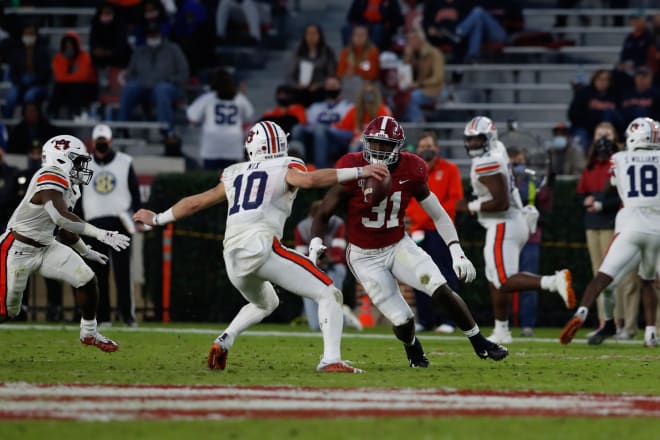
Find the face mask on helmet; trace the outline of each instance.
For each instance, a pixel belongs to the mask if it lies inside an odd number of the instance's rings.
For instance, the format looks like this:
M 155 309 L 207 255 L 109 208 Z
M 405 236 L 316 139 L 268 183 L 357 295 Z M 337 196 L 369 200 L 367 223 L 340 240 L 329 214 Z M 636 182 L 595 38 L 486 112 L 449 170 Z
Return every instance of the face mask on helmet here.
M 489 149 L 489 143 L 486 135 L 482 134 L 467 136 L 464 137 L 464 143 L 466 150 L 467 154 L 471 157 L 478 157 L 486 153 Z
M 399 152 L 405 140 L 405 135 L 403 129 L 394 118 L 387 116 L 382 116 L 375 119 L 369 123 L 363 132 L 362 136 L 363 152 L 364 157 L 370 164 L 379 164 L 390 165 L 396 163 L 399 157 Z
M 78 138 L 68 135 L 62 135 L 49 139 L 44 145 L 42 151 L 42 166 L 54 166 L 59 168 L 69 175 L 73 183 L 87 185 L 91 180 L 93 172 L 86 167 L 91 159 L 84 145 Z
M 464 141 L 467 152 L 471 157 L 476 157 L 482 155 L 491 149 L 496 147 L 497 135 L 497 131 L 494 124 L 490 118 L 482 116 L 477 116 L 467 123 L 464 130 Z
M 249 130 L 246 138 L 245 147 L 250 161 L 258 161 L 282 157 L 288 155 L 288 145 L 287 136 L 283 129 L 275 123 L 270 121 L 263 121 L 257 123 Z

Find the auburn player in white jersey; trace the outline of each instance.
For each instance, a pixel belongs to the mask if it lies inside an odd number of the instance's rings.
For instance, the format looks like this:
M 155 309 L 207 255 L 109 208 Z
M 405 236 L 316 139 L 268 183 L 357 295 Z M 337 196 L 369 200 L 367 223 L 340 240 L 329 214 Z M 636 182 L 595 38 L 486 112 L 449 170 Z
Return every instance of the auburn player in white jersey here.
M 23 198 L 10 219 L 6 230 L 0 237 L 0 322 L 15 317 L 19 313 L 22 297 L 30 275 L 37 271 L 45 277 L 63 281 L 73 285 L 76 301 L 82 312 L 80 339 L 83 344 L 95 346 L 106 352 L 114 352 L 119 348 L 115 342 L 97 332 L 96 311 L 98 299 L 98 286 L 94 272 L 84 263 L 83 258 L 103 264 L 107 264 L 107 257 L 93 250 L 80 239 L 79 235 L 93 237 L 118 251 L 127 248 L 130 238 L 114 231 L 103 230 L 83 221 L 70 211 L 80 196 L 80 184 L 87 185 L 94 173 L 86 167 L 91 158 L 82 142 L 73 136 L 60 135 L 52 138 L 44 144 L 42 152 L 42 166 L 34 175 Z
M 575 298 L 571 281 L 571 273 L 567 270 L 557 271 L 554 275 L 544 276 L 519 271 L 519 253 L 535 228 L 538 214 L 534 209 L 523 207 L 518 191 L 514 183 L 506 150 L 499 143 L 495 126 L 489 118 L 478 115 L 465 125 L 464 136 L 465 146 L 468 154 L 472 159 L 471 174 L 471 183 L 476 199 L 468 203 L 464 200 L 457 203 L 457 208 L 477 215 L 479 223 L 486 229 L 486 235 L 484 248 L 485 274 L 489 283 L 494 311 L 495 325 L 493 334 L 488 338 L 497 343 L 508 343 L 513 340 L 508 326 L 508 316 L 512 292 L 542 289 L 559 293 L 568 309 L 575 306 Z
M 653 282 L 660 269 L 660 123 L 649 118 L 637 118 L 630 123 L 626 131 L 626 151 L 618 152 L 611 157 L 612 179 L 624 206 L 618 211 L 615 222 L 615 232 L 607 252 L 597 273 L 586 288 L 580 306 L 574 316 L 566 325 L 561 333 L 560 340 L 562 344 L 570 343 L 578 329 L 582 326 L 588 315 L 588 309 L 600 293 L 612 283 L 638 267 L 638 273 L 642 282 L 642 298 L 646 323 L 644 345 L 648 347 L 657 347 L 656 326 L 656 313 L 657 299 L 653 286 Z M 613 320 L 608 320 L 605 325 L 615 328 Z
M 342 294 L 332 283 L 329 277 L 303 255 L 282 245 L 281 239 L 285 222 L 290 213 L 298 188 L 326 187 L 339 182 L 354 180 L 361 176 L 373 176 L 380 180 L 389 173 L 384 165 L 370 165 L 341 170 L 323 169 L 307 172 L 303 161 L 287 156 L 287 138 L 283 130 L 270 120 L 256 123 L 249 131 L 244 145 L 250 160 L 225 169 L 217 186 L 203 193 L 185 197 L 166 211 L 158 214 L 142 209 L 134 215 L 134 220 L 151 225 L 161 225 L 190 215 L 226 200 L 229 204 L 224 243 L 224 258 L 229 279 L 249 303 L 243 307 L 229 325 L 212 344 L 208 358 L 208 367 L 212 369 L 224 369 L 229 351 L 238 335 L 250 326 L 261 321 L 275 310 L 279 302 L 272 283 L 301 296 L 312 299 L 318 303 L 319 320 L 324 342 L 324 353 L 316 371 L 359 373 L 363 371 L 349 365 L 341 360 L 340 347 L 343 319 L 342 306 Z

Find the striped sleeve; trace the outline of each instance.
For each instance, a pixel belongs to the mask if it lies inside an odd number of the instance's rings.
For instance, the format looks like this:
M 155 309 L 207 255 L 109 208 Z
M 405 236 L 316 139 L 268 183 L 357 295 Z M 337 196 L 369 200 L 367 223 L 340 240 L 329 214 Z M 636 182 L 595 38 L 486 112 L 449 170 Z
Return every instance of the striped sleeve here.
M 297 169 L 304 172 L 307 172 L 307 168 L 304 162 L 300 159 L 291 157 L 290 161 L 287 165 L 289 169 Z
M 504 172 L 501 165 L 498 161 L 486 161 L 475 166 L 475 173 L 480 176 L 491 175 L 496 174 Z
M 55 190 L 61 192 L 65 192 L 71 187 L 68 178 L 64 174 L 52 169 L 41 170 L 37 177 L 36 186 L 36 191 L 49 190 Z

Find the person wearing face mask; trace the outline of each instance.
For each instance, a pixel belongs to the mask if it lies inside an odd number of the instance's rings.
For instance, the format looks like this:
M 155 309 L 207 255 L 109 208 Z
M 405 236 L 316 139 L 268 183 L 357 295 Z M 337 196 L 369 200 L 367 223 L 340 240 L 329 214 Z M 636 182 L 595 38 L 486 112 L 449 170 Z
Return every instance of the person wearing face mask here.
M 561 123 L 555 126 L 552 131 L 552 137 L 547 144 L 548 152 L 550 159 L 550 175 L 565 175 L 580 176 L 585 165 L 585 158 L 582 149 L 573 145 L 569 129 L 565 124 Z
M 613 125 L 609 123 L 601 123 L 596 128 L 593 135 L 594 141 L 589 150 L 586 166 L 581 176 L 576 189 L 580 204 L 584 207 L 585 211 L 584 217 L 587 247 L 589 252 L 593 273 L 597 273 L 601 262 L 612 240 L 614 234 L 615 220 L 616 215 L 621 205 L 621 201 L 616 190 L 609 185 L 610 175 L 610 157 L 619 150 L 617 134 Z M 599 326 L 597 330 L 589 334 L 588 342 L 593 345 L 600 344 L 606 337 L 615 335 L 617 329 L 604 326 L 604 323 L 613 319 L 615 298 L 611 289 L 607 289 L 599 297 L 597 304 Z M 617 287 L 616 298 L 634 298 L 637 291 L 637 307 L 639 303 L 639 287 L 634 286 L 636 282 L 633 271 L 633 277 L 629 276 L 621 281 Z M 637 321 L 631 314 L 627 316 L 626 332 L 635 333 Z
M 147 101 L 155 105 L 156 120 L 167 125 L 167 129 L 162 130 L 165 140 L 174 136 L 175 126 L 173 105 L 175 101 L 184 97 L 183 86 L 189 76 L 189 68 L 188 63 L 182 51 L 178 45 L 163 38 L 159 27 L 154 25 L 148 28 L 146 34 L 146 46 L 138 47 L 133 53 L 126 71 L 126 82 L 121 91 L 119 112 L 118 119 L 125 121 L 133 120 L 132 112 L 139 102 Z
M 327 133 L 332 124 L 341 120 L 352 106 L 352 104 L 342 98 L 342 85 L 340 79 L 335 76 L 330 76 L 325 79 L 324 83 L 325 101 L 314 103 L 307 109 L 306 114 L 307 123 L 303 125 L 296 125 L 292 131 L 292 141 L 297 141 L 305 144 L 307 151 L 314 152 L 307 155 L 313 158 L 311 161 L 318 167 L 322 168 L 330 166 L 331 151 L 328 151 Z
M 307 122 L 305 110 L 304 106 L 295 102 L 296 89 L 292 86 L 283 84 L 276 88 L 275 96 L 276 106 L 264 112 L 259 120 L 269 120 L 278 124 L 286 133 L 290 133 L 297 124 L 304 124 Z
M 27 103 L 22 107 L 21 112 L 22 117 L 18 124 L 9 130 L 7 144 L 7 153 L 14 154 L 27 155 L 35 145 L 39 150 L 43 144 L 49 139 L 56 135 L 58 131 L 43 114 L 40 103 Z M 40 168 L 40 150 L 35 159 L 36 163 L 36 169 Z
M 171 29 L 171 25 L 166 11 L 160 0 L 145 0 L 142 4 L 142 13 L 132 33 L 129 37 L 135 47 L 144 46 L 147 42 L 147 30 L 152 27 L 158 27 L 163 38 L 167 39 L 170 35 Z
M 65 109 L 65 118 L 72 118 L 86 111 L 89 105 L 97 99 L 98 92 L 97 73 L 89 53 L 81 48 L 79 35 L 73 31 L 65 33 L 60 42 L 60 49 L 53 58 L 52 67 L 55 80 L 49 102 L 48 114 L 58 117 L 60 109 Z
M 456 208 L 456 202 L 464 197 L 462 182 L 459 168 L 455 164 L 444 159 L 439 156 L 440 150 L 435 132 L 431 131 L 424 131 L 417 140 L 416 154 L 424 160 L 428 169 L 428 185 L 431 192 L 436 195 L 440 203 L 451 219 L 455 222 Z M 451 263 L 451 254 L 447 245 L 442 239 L 437 231 L 433 221 L 421 205 L 416 200 L 412 198 L 405 213 L 410 223 L 409 232 L 413 240 L 429 255 L 447 280 L 448 284 L 454 291 L 459 292 L 458 278 L 454 272 Z M 422 291 L 414 290 L 418 330 L 435 330 L 442 333 L 453 333 L 454 325 L 450 322 L 445 322 L 432 305 L 431 298 Z
M 39 37 L 36 25 L 27 23 L 17 39 L 13 37 L 8 43 L 6 53 L 4 58 L 9 67 L 10 81 L 12 85 L 7 94 L 2 116 L 8 119 L 13 118 L 16 105 L 23 103 L 30 103 L 40 101 L 46 96 L 51 75 L 51 57 L 47 41 Z
M 90 32 L 89 46 L 94 66 L 98 69 L 111 68 L 125 68 L 128 64 L 131 54 L 131 50 L 126 38 L 126 26 L 124 21 L 117 17 L 114 6 L 108 3 L 104 3 L 99 5 L 96 13 L 92 21 Z
M 137 211 L 141 206 L 138 180 L 129 155 L 115 151 L 112 147 L 112 131 L 108 125 L 98 123 L 92 131 L 92 139 L 94 150 L 93 159 L 89 164 L 89 169 L 94 171 L 92 181 L 83 188 L 82 196 L 76 210 L 86 221 L 98 227 L 107 227 L 126 235 L 134 234 L 139 228 L 131 219 L 132 213 Z M 133 291 L 130 270 L 130 248 L 122 252 L 116 252 L 110 247 L 91 238 L 89 243 L 98 251 L 106 255 L 112 262 L 117 293 L 117 310 L 121 320 L 128 326 L 135 326 L 136 322 Z M 99 298 L 97 318 L 100 323 L 112 323 L 109 290 L 109 266 L 90 262 L 90 266 L 98 278 L 99 288 Z

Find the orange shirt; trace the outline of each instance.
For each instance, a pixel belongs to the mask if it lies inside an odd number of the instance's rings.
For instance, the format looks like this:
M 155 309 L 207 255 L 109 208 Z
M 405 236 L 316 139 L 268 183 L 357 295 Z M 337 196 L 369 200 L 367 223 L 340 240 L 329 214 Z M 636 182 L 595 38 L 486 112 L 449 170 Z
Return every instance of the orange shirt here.
M 306 114 L 304 106 L 297 104 L 292 104 L 285 109 L 287 110 L 283 110 L 279 107 L 276 107 L 266 112 L 262 115 L 264 119 L 280 117 L 289 115 L 294 117 L 298 120 L 300 124 L 306 124 Z
M 454 221 L 456 213 L 456 202 L 464 198 L 462 183 L 460 173 L 458 167 L 453 163 L 438 157 L 433 167 L 429 172 L 428 184 L 430 191 L 436 195 L 445 210 Z M 421 230 L 436 230 L 433 221 L 426 212 L 416 200 L 412 198 L 406 211 L 406 215 L 411 221 L 410 231 Z
M 360 61 L 355 65 L 349 65 L 348 47 L 344 47 L 341 52 L 337 66 L 337 76 L 341 78 L 347 75 L 348 67 L 352 67 L 354 76 L 355 74 L 366 80 L 373 81 L 379 79 L 380 75 L 379 52 L 375 46 L 371 45 L 365 57 L 362 53 L 363 49 L 356 49 L 356 58 L 364 61 Z
M 378 110 L 377 114 L 372 117 L 365 113 L 361 126 L 357 126 L 356 119 L 355 121 L 356 115 L 355 116 L 356 111 L 355 106 L 351 107 L 344 116 L 339 122 L 333 124 L 334 127 L 339 129 L 346 130 L 361 132 L 368 123 L 372 120 L 379 116 L 391 116 L 391 112 L 389 108 L 383 103 Z

